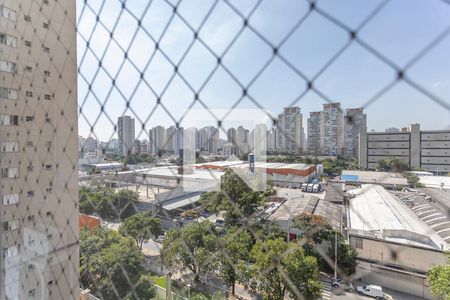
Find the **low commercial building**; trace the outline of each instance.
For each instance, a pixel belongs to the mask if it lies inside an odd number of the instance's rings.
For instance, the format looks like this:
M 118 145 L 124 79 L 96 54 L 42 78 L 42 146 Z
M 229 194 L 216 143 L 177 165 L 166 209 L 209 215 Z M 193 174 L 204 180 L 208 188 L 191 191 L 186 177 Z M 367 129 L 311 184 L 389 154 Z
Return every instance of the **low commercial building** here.
M 343 170 L 340 177 L 342 182 L 346 182 L 360 184 L 378 184 L 386 186 L 408 186 L 407 179 L 403 175 L 399 173 L 389 172 L 362 171 L 352 170 Z
M 420 124 L 412 124 L 408 129 L 400 132 L 365 132 L 360 135 L 359 166 L 365 169 L 374 170 L 377 162 L 381 160 L 393 157 L 405 162 L 412 168 L 418 168 L 438 174 L 445 175 L 450 172 L 450 130 L 420 131 Z
M 300 188 L 303 182 L 308 182 L 317 176 L 317 169 L 315 165 L 309 164 L 299 164 L 277 163 L 255 162 L 255 168 L 256 172 L 265 173 L 267 180 L 271 180 L 274 185 L 282 187 L 293 188 Z M 244 161 L 219 161 L 217 162 L 212 162 L 194 165 L 196 169 L 200 169 L 219 170 L 223 171 L 227 168 L 231 168 L 242 169 L 249 168 L 249 163 Z
M 424 222 L 402 201 L 379 185 L 367 184 L 358 189 L 352 190 L 347 213 L 348 237 L 350 245 L 358 252 L 358 275 L 369 282 L 425 298 L 432 298 L 426 279 L 426 272 L 434 265 L 447 264 L 447 258 L 444 252 L 449 250 L 449 244 L 431 227 Z
M 266 211 L 267 220 L 276 224 L 283 230 L 289 234 L 290 239 L 295 239 L 298 235 L 302 234 L 302 231 L 294 226 L 294 219 L 303 213 L 320 216 L 326 220 L 332 227 L 341 232 L 342 224 L 342 206 L 331 203 L 310 194 L 305 194 L 297 190 L 292 190 L 287 193 L 283 190 L 281 190 L 276 194 L 284 199 L 279 203 L 273 203 Z

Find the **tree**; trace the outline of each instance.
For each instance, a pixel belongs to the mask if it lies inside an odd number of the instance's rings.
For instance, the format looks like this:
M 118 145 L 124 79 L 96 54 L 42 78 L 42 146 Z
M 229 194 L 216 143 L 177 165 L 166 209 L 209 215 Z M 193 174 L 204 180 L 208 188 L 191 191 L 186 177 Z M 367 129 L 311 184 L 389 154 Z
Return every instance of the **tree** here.
M 144 242 L 146 242 L 150 239 L 155 238 L 163 233 L 161 224 L 160 219 L 151 217 L 144 213 L 138 213 L 124 220 L 124 222 L 119 226 L 119 231 L 122 235 L 132 237 L 136 242 L 137 246 L 141 249 Z
M 402 173 L 410 170 L 409 164 L 397 158 L 392 157 L 384 160 L 379 160 L 376 164 L 375 169 L 378 171 L 382 171 L 389 172 L 391 172 L 389 171 Z
M 237 227 L 231 227 L 224 236 L 220 239 L 219 244 L 220 245 L 218 258 L 219 262 L 219 269 L 220 275 L 226 284 L 232 288 L 232 294 L 235 295 L 235 284 L 240 278 L 240 273 L 242 273 L 249 259 L 249 254 L 253 245 L 253 241 L 251 235 L 245 230 L 241 230 Z
M 142 253 L 135 244 L 133 239 L 120 235 L 118 232 L 102 228 L 98 228 L 91 231 L 85 229 L 80 232 L 80 269 L 81 283 L 83 288 L 89 288 L 94 295 L 97 295 L 104 299 L 110 299 L 125 298 L 131 295 L 135 289 L 137 294 L 134 284 L 139 281 L 144 272 L 143 265 L 144 258 Z
M 165 264 L 174 269 L 182 271 L 188 270 L 192 272 L 196 281 L 199 280 L 200 276 L 206 274 L 213 269 L 215 262 L 215 258 L 217 239 L 217 235 L 214 227 L 212 223 L 208 221 L 198 223 L 194 223 L 182 228 L 168 230 L 163 241 L 163 246 L 161 252 L 161 256 Z
M 429 281 L 432 293 L 437 297 L 446 300 L 450 300 L 450 264 L 445 265 L 437 265 L 432 267 L 428 274 L 428 281 Z
M 254 212 L 255 208 L 263 204 L 268 196 L 274 193 L 271 186 L 267 185 L 265 192 L 255 191 L 251 188 L 231 169 L 226 169 L 224 174 L 221 179 L 221 190 L 218 192 L 211 192 L 202 194 L 200 202 L 203 208 L 207 211 L 215 213 L 224 210 L 227 224 L 231 226 L 238 224 L 242 218 L 250 215 Z
M 141 275 L 136 285 L 132 295 L 129 300 L 151 299 L 155 299 L 156 293 L 155 287 L 152 281 L 152 276 L 150 275 Z
M 321 285 L 317 278 L 319 272 L 316 258 L 311 256 L 305 256 L 304 251 L 297 243 L 287 243 L 281 238 L 262 241 L 257 241 L 251 252 L 251 257 L 254 262 L 251 268 L 253 276 L 251 283 L 251 288 L 263 292 L 266 298 L 276 300 L 283 299 L 288 290 L 294 299 L 299 299 L 303 298 L 310 299 L 315 299 L 320 295 Z
M 303 247 L 308 255 L 313 255 L 321 259 L 321 265 L 326 266 L 327 264 L 315 250 L 318 244 L 325 242 L 329 243 L 328 251 L 328 255 L 333 261 L 335 257 L 335 235 L 337 235 L 338 249 L 338 257 L 337 261 L 340 271 L 347 275 L 353 274 L 356 270 L 356 262 L 357 252 L 352 249 L 349 245 L 345 243 L 345 240 L 341 233 L 335 231 L 329 223 L 324 218 L 320 216 L 303 213 L 294 220 L 295 227 L 303 231 L 304 236 L 307 240 Z
M 112 219 L 122 218 L 133 214 L 136 212 L 133 205 L 139 198 L 139 194 L 130 190 L 121 190 L 117 192 L 110 188 L 102 188 L 95 190 L 84 187 L 80 189 L 79 197 L 80 201 L 80 212 L 87 214 L 96 214 L 103 218 Z

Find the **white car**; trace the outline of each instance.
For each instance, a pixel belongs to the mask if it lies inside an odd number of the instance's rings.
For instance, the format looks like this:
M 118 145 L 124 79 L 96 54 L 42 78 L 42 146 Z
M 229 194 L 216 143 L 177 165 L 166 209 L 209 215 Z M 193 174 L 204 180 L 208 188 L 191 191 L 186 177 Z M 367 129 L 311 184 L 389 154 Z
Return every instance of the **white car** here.
M 366 286 L 359 286 L 357 287 L 357 291 L 360 295 L 361 294 L 373 297 L 377 299 L 384 299 L 384 294 L 382 290 L 382 287 L 375 285 L 368 285 Z
M 351 282 L 347 283 L 343 280 L 338 278 L 337 280 L 333 280 L 332 285 L 333 287 L 343 289 L 349 291 L 353 291 L 354 289 L 354 288 Z

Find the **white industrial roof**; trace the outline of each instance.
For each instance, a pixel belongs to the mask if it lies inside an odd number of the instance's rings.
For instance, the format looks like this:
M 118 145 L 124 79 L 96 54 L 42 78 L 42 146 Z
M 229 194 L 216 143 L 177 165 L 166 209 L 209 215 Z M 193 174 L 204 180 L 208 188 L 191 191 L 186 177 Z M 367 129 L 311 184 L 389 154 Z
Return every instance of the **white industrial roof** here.
M 193 174 L 178 174 L 178 167 L 174 166 L 170 166 L 166 167 L 160 167 L 148 169 L 144 171 L 139 171 L 139 173 L 143 173 L 150 177 L 152 176 L 159 177 L 157 176 L 166 177 L 172 177 L 176 178 L 178 177 L 187 179 L 191 179 L 196 180 L 194 179 L 205 180 L 219 180 L 224 173 L 224 172 L 217 170 L 213 170 L 195 169 Z
M 437 249 L 440 245 L 447 246 L 447 243 L 427 225 L 418 219 L 416 215 L 401 201 L 396 197 L 384 189 L 381 185 L 366 184 L 360 189 L 352 191 L 356 196 L 350 200 L 349 217 L 349 226 L 352 230 L 356 230 L 364 232 L 380 232 L 385 239 L 404 238 L 416 242 L 428 236 L 432 241 Z
M 443 189 L 449 189 L 450 191 L 450 177 L 448 176 L 420 176 L 420 183 L 424 184 L 425 186 L 435 188 L 439 188 L 443 187 Z

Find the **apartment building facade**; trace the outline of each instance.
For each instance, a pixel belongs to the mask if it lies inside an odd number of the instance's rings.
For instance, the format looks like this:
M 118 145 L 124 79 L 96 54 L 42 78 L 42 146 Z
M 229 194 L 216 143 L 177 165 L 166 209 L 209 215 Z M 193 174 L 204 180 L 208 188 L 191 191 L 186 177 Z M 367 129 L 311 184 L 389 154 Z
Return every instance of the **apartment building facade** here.
M 349 157 L 358 157 L 359 149 L 359 135 L 362 133 L 367 132 L 367 116 L 364 112 L 363 108 L 354 108 L 352 109 L 347 109 L 344 121 L 344 154 Z
M 117 129 L 118 133 L 119 151 L 119 155 L 125 156 L 136 153 L 135 144 L 135 119 L 128 116 L 122 116 L 118 118 L 118 124 Z
M 311 112 L 307 122 L 307 149 L 308 153 L 318 155 L 345 155 L 351 157 L 358 157 L 359 149 L 359 132 L 367 132 L 367 117 L 362 108 L 355 108 L 347 109 L 345 115 L 340 103 L 328 103 L 323 105 L 323 111 Z
M 303 140 L 304 142 L 303 133 L 303 117 L 301 111 L 299 107 L 285 107 L 283 113 L 278 115 L 277 134 L 277 149 L 281 151 L 289 152 L 294 153 L 300 153 L 303 149 Z
M 396 158 L 403 161 L 413 168 L 420 169 L 438 174 L 448 174 L 450 171 L 450 130 L 443 130 L 421 131 L 419 124 L 412 124 L 408 129 L 397 132 L 366 132 L 360 136 L 359 164 L 361 168 L 374 170 L 379 160 L 392 158 Z
M 0 141 L 1 186 L 0 191 L 0 251 L 0 299 L 79 299 L 79 256 L 78 237 L 79 233 L 78 194 L 77 77 L 75 1 L 63 0 L 1 0 L 0 5 L 0 101 L 1 108 Z
M 150 151 L 152 154 L 156 154 L 161 151 L 166 149 L 166 129 L 162 126 L 156 126 L 149 130 L 149 145 Z

